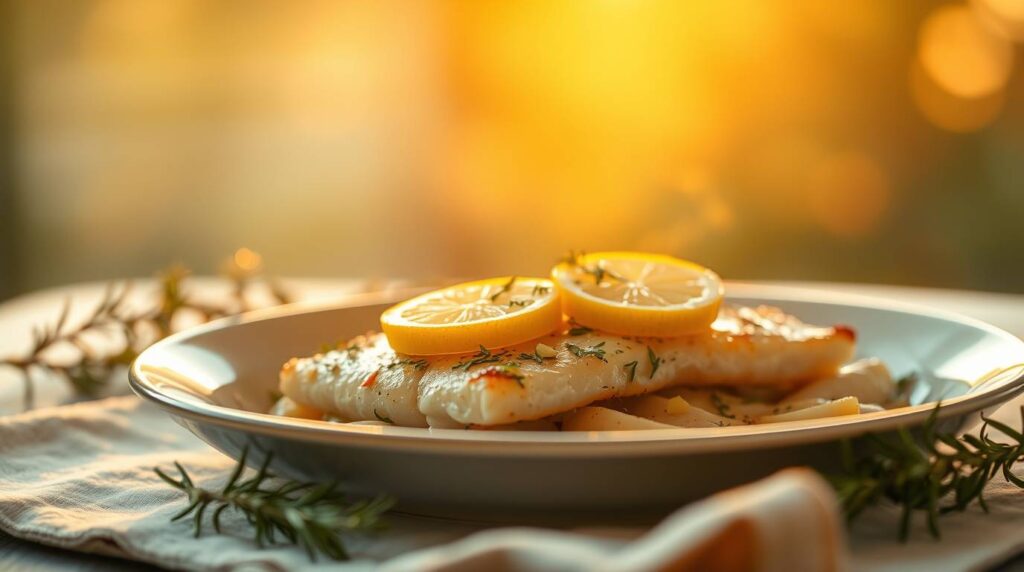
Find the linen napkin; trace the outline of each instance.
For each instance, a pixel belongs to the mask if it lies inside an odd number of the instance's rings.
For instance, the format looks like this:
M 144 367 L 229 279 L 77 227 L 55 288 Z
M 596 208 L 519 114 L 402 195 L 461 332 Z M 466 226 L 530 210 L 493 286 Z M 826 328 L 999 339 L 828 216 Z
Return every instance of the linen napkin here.
M 160 481 L 151 468 L 171 469 L 174 459 L 182 463 L 199 485 L 221 486 L 234 464 L 171 421 L 164 413 L 132 396 L 40 410 L 0 419 L 0 528 L 11 535 L 49 545 L 140 560 L 173 569 L 202 570 L 359 570 L 380 567 L 387 571 L 543 570 L 843 570 L 848 563 L 845 535 L 837 513 L 834 496 L 827 484 L 810 470 L 794 469 L 682 508 L 652 529 L 578 529 L 482 528 L 478 525 L 393 514 L 386 516 L 390 528 L 373 536 L 346 537 L 353 560 L 310 562 L 302 550 L 284 544 L 260 549 L 250 540 L 251 531 L 242 515 L 228 510 L 222 520 L 224 534 L 214 534 L 211 528 L 195 539 L 190 522 L 169 522 L 170 517 L 186 505 L 183 494 Z

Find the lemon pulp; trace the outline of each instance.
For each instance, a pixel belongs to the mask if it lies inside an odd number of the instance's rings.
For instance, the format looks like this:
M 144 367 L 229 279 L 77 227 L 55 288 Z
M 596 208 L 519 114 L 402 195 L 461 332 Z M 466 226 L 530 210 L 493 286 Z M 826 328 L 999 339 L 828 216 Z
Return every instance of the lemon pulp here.
M 601 252 L 575 256 L 552 269 L 552 277 L 562 293 L 563 312 L 577 322 L 593 328 L 623 335 L 671 337 L 698 333 L 707 329 L 717 316 L 724 290 L 720 278 L 713 272 L 695 263 L 663 255 L 633 252 Z
M 562 326 L 561 308 L 558 291 L 549 279 L 518 277 L 500 277 L 455 285 L 424 294 L 398 304 L 384 312 L 381 317 L 382 329 L 395 351 L 415 355 L 432 355 L 466 353 L 478 350 L 482 346 L 489 349 L 515 344 L 545 335 Z

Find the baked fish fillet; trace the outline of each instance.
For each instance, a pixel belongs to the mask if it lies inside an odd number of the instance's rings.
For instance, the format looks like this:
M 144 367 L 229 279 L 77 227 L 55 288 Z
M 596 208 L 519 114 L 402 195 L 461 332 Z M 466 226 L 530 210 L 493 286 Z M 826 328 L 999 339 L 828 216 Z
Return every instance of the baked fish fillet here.
M 279 387 L 282 394 L 299 404 L 314 408 L 345 421 L 374 420 L 388 421 L 402 426 L 427 427 L 426 417 L 419 411 L 417 403 L 419 379 L 430 362 L 396 354 L 383 334 L 375 333 L 355 338 L 344 348 L 304 358 L 293 358 L 282 367 Z
M 611 397 L 638 395 L 677 385 L 700 386 L 732 385 L 786 388 L 831 375 L 854 354 L 854 331 L 845 327 L 819 327 L 807 325 L 775 308 L 724 307 L 708 334 L 675 338 L 631 338 L 590 331 L 555 334 L 512 347 L 466 355 L 419 358 L 395 354 L 381 333 L 357 338 L 345 349 L 289 361 L 281 371 L 281 392 L 290 399 L 349 421 L 383 419 L 407 426 L 463 427 L 501 425 L 542 418 Z

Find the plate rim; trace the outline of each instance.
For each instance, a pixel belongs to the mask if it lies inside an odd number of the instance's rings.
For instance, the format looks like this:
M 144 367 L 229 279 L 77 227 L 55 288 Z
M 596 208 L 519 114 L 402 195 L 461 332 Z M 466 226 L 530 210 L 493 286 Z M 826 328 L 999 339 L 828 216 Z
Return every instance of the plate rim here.
M 701 429 L 681 428 L 639 431 L 561 432 L 478 431 L 381 426 L 342 425 L 321 421 L 296 419 L 180 399 L 161 391 L 147 376 L 145 359 L 168 347 L 211 332 L 258 321 L 279 319 L 304 313 L 349 309 L 392 303 L 428 289 L 410 288 L 352 295 L 338 302 L 299 302 L 227 317 L 174 334 L 146 348 L 129 367 L 129 384 L 137 395 L 161 407 L 174 417 L 195 422 L 205 422 L 256 434 L 351 447 L 395 449 L 418 452 L 436 451 L 464 455 L 591 457 L 695 454 L 784 447 L 828 442 L 868 433 L 882 432 L 923 424 L 936 408 L 932 403 L 904 407 L 883 412 L 815 420 L 764 425 L 752 432 L 750 426 Z M 727 282 L 727 298 L 757 298 L 769 302 L 804 302 L 907 313 L 949 321 L 987 332 L 1019 347 L 1024 362 L 1024 341 L 1000 328 L 965 315 L 906 302 L 812 288 L 753 282 Z M 938 411 L 939 420 L 966 415 L 1007 401 L 1024 390 L 1024 366 L 1010 366 L 1018 369 L 1014 376 L 996 387 L 946 400 Z

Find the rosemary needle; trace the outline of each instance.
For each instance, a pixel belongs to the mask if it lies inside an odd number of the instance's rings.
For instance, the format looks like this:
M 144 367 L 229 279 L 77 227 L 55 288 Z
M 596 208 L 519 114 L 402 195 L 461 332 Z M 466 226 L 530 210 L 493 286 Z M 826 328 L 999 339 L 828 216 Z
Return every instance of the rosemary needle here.
M 267 469 L 272 457 L 268 454 L 254 475 L 244 478 L 248 451 L 246 447 L 227 482 L 222 489 L 208 489 L 196 485 L 186 470 L 178 462 L 174 463 L 180 477 L 176 480 L 158 468 L 153 469 L 163 481 L 186 494 L 189 504 L 170 519 L 175 521 L 190 517 L 195 538 L 202 534 L 209 508 L 210 522 L 217 533 L 221 533 L 221 516 L 228 509 L 241 512 L 253 528 L 254 540 L 260 547 L 276 543 L 278 532 L 289 543 L 301 546 L 314 561 L 318 552 L 338 561 L 349 558 L 342 537 L 344 533 L 379 530 L 382 526 L 381 516 L 395 504 L 390 497 L 381 496 L 368 500 L 351 500 L 343 493 L 336 482 L 318 484 L 276 479 Z
M 231 298 L 221 305 L 203 303 L 189 295 L 186 285 L 190 272 L 182 266 L 172 266 L 159 274 L 159 295 L 150 308 L 142 310 L 128 310 L 127 300 L 131 290 L 130 283 L 118 288 L 112 284 L 108 286 L 102 299 L 83 321 L 73 326 L 67 325 L 72 301 L 66 301 L 59 316 L 53 324 L 34 329 L 31 349 L 21 356 L 0 357 L 0 365 L 15 369 L 21 374 L 23 385 L 23 403 L 25 409 L 31 409 L 34 399 L 33 372 L 44 372 L 61 377 L 77 395 L 96 397 L 117 369 L 128 366 L 145 347 L 171 334 L 177 317 L 184 312 L 204 322 L 251 309 L 248 299 L 255 275 L 250 271 L 230 266 L 225 272 L 232 285 Z M 287 303 L 289 299 L 275 282 L 264 281 L 274 303 Z M 115 351 L 98 352 L 89 341 L 100 338 L 119 344 Z M 74 350 L 74 359 L 56 359 L 57 347 Z
M 978 436 L 968 434 L 958 438 L 954 434 L 937 431 L 938 404 L 921 429 L 920 438 L 916 438 L 905 427 L 888 436 L 868 435 L 854 442 L 843 441 L 843 471 L 828 477 L 837 493 L 847 518 L 852 522 L 868 507 L 887 500 L 902 508 L 898 537 L 905 541 L 908 537 L 914 511 L 924 511 L 929 534 L 937 539 L 941 536 L 938 521 L 940 515 L 954 511 L 963 511 L 975 502 L 987 512 L 984 489 L 988 482 L 999 475 L 1018 488 L 1024 488 L 1024 480 L 1012 472 L 1013 466 L 1024 459 L 1024 433 L 998 421 L 982 416 L 983 425 Z M 997 429 L 1014 442 L 999 442 L 989 436 L 989 428 Z M 1024 406 L 1020 416 L 1024 426 Z

